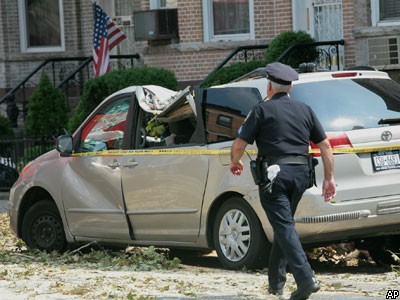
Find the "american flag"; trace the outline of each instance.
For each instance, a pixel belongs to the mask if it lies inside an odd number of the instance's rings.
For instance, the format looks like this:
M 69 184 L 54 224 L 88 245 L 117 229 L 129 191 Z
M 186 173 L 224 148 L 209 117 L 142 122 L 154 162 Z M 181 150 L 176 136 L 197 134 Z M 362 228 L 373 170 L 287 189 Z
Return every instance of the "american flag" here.
M 109 62 L 109 52 L 119 43 L 127 37 L 116 25 L 97 3 L 94 3 L 95 7 L 95 17 L 93 37 L 93 51 L 94 71 L 95 77 L 100 76 L 106 73 L 110 69 Z

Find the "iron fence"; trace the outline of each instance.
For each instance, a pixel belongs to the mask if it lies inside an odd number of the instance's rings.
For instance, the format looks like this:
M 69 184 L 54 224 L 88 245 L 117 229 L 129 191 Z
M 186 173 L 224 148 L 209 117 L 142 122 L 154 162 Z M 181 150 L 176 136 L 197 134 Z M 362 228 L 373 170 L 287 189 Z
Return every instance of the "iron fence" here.
M 85 82 L 93 77 L 93 56 L 88 57 L 60 57 L 50 58 L 44 61 L 40 64 L 18 84 L 4 95 L 0 97 L 0 104 L 7 101 L 22 103 L 22 113 L 25 120 L 28 108 L 27 104 L 29 98 L 40 82 L 41 74 L 46 73 L 52 81 L 53 85 L 61 89 L 65 92 L 67 103 L 70 107 L 74 107 L 75 98 L 79 98 L 82 89 Z M 114 70 L 117 69 L 126 69 L 135 67 L 140 59 L 140 55 L 136 53 L 127 55 L 110 55 L 110 68 Z
M 51 138 L 0 138 L 0 190 L 8 190 L 17 179 L 19 174 L 28 163 L 43 154 L 55 148 L 55 140 Z

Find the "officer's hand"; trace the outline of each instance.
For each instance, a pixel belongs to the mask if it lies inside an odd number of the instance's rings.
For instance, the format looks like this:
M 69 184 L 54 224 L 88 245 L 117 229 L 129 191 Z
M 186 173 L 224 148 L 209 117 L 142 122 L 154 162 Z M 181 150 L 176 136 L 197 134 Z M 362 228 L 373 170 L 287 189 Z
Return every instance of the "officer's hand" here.
M 241 175 L 241 174 L 243 170 L 243 164 L 241 160 L 237 161 L 239 162 L 232 162 L 231 160 L 230 165 L 230 170 L 233 175 Z
M 333 179 L 331 180 L 324 180 L 323 182 L 322 191 L 322 195 L 324 198 L 325 202 L 328 202 L 332 200 L 336 195 L 336 186 Z

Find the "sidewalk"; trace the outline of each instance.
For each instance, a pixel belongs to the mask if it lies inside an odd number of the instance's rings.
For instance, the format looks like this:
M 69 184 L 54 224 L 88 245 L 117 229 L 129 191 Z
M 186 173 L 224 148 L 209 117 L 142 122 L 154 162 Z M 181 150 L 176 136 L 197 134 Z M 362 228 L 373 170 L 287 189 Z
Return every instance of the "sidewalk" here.
M 6 212 L 6 205 L 9 198 L 9 192 L 7 191 L 0 191 L 0 213 L 5 212 Z

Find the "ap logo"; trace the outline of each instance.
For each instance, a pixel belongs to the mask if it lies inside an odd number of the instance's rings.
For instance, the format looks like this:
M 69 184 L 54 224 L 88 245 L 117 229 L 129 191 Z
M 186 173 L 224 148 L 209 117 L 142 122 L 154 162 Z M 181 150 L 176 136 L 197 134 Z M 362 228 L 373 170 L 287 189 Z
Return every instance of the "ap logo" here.
M 398 298 L 400 294 L 399 290 L 388 290 L 386 295 L 386 299 L 398 299 Z

